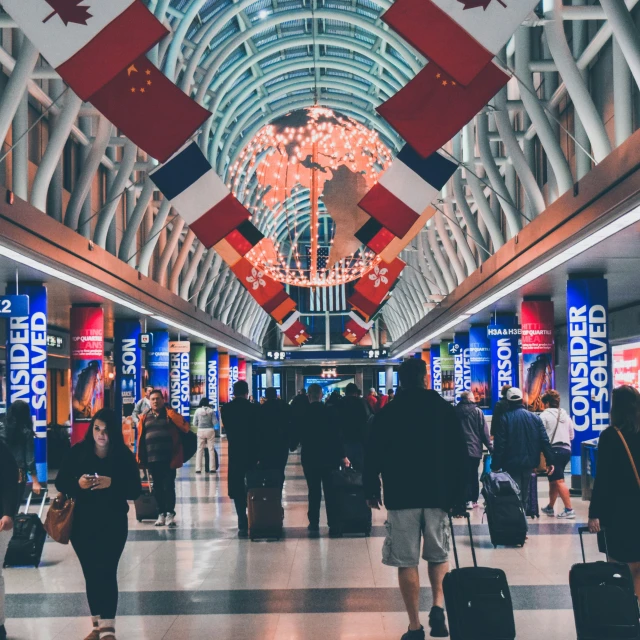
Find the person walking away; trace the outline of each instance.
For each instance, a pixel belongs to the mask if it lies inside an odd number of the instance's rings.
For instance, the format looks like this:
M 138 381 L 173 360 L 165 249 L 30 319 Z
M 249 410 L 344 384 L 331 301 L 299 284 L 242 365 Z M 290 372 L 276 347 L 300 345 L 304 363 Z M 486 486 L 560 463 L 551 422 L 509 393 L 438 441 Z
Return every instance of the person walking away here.
M 387 391 L 388 401 L 388 402 L 392 402 L 395 396 L 395 392 L 393 388 L 392 388 Z
M 124 443 L 121 420 L 110 409 L 101 409 L 94 415 L 84 440 L 74 446 L 58 474 L 55 483 L 57 490 L 75 500 L 75 505 L 70 541 L 80 562 L 86 582 L 86 593 L 91 615 L 93 629 L 85 640 L 115 640 L 115 622 L 118 599 L 117 569 L 128 537 L 128 500 L 135 500 L 141 493 L 140 473 L 133 454 Z
M 494 450 L 490 439 L 489 430 L 484 414 L 475 404 L 475 395 L 470 391 L 466 391 L 461 394 L 461 402 L 454 408 L 462 427 L 467 448 L 468 457 L 467 464 L 467 508 L 474 508 L 478 507 L 479 489 L 479 469 L 482 462 L 483 445 L 487 447 L 490 453 Z
M 376 412 L 378 412 L 386 406 L 386 405 L 389 401 L 389 397 L 387 394 L 383 394 L 378 397 L 376 408 Z
M 4 559 L 12 534 L 16 506 L 19 502 L 19 470 L 11 451 L 4 441 L 0 440 L 0 559 Z M 5 626 L 5 582 L 2 573 L 2 562 L 0 562 L 0 640 L 7 640 L 7 634 Z
M 160 389 L 154 389 L 150 395 L 151 408 L 145 413 L 141 415 L 138 435 L 137 458 L 140 465 L 150 471 L 153 482 L 153 492 L 158 504 L 159 514 L 155 526 L 163 526 L 176 527 L 175 515 L 176 495 L 176 470 L 182 466 L 184 461 L 180 432 L 188 433 L 189 427 L 180 414 L 165 406 L 164 395 Z
M 242 538 L 248 537 L 247 493 L 245 482 L 246 473 L 256 467 L 258 456 L 258 429 L 262 406 L 249 402 L 249 390 L 247 382 L 242 379 L 233 384 L 234 399 L 222 408 L 222 419 L 225 426 L 228 442 L 228 496 L 233 499 L 238 519 L 238 536 Z
M 14 515 L 18 513 L 25 491 L 26 486 L 30 475 L 32 484 L 32 489 L 35 494 L 40 494 L 42 487 L 37 477 L 34 450 L 34 443 L 35 437 L 33 427 L 33 421 L 29 404 L 21 400 L 16 400 L 9 406 L 4 423 L 0 424 L 0 438 L 9 449 L 18 467 L 18 489 Z
M 132 418 L 135 426 L 139 426 L 140 417 L 145 413 L 151 408 L 150 396 L 154 388 L 151 386 L 146 386 L 145 389 L 145 394 L 143 398 L 136 403 L 134 409 L 132 413 Z
M 297 432 L 301 427 L 309 404 L 309 400 L 306 389 L 302 388 L 292 400 L 290 403 L 293 425 L 294 430 Z
M 342 397 L 340 390 L 334 389 L 326 400 L 326 406 L 336 407 L 341 403 Z
M 366 400 L 370 408 L 371 412 L 375 414 L 378 408 L 378 399 L 376 390 L 374 388 L 370 388 Z
M 344 452 L 355 470 L 362 472 L 364 467 L 364 452 L 369 433 L 369 424 L 372 414 L 368 405 L 361 397 L 360 391 L 356 384 L 350 382 L 345 389 L 345 397 L 337 408 L 337 414 L 341 440 L 344 448 Z
M 554 471 L 554 457 L 547 433 L 540 417 L 529 411 L 523 405 L 523 398 L 521 390 L 515 387 L 510 387 L 506 394 L 506 399 L 509 403 L 508 410 L 502 415 L 494 433 L 493 454 L 491 468 L 493 472 L 501 470 L 508 472 L 520 489 L 520 497 L 523 506 L 526 510 L 530 482 L 533 471 L 539 464 L 541 452 L 544 456 L 547 464 L 547 474 L 551 476 Z
M 408 359 L 399 368 L 400 389 L 394 400 L 375 417 L 365 456 L 364 483 L 370 507 L 378 510 L 381 505 L 381 475 L 387 518 L 387 535 L 383 548 L 383 564 L 398 568 L 399 586 L 409 618 L 409 628 L 401 640 L 424 640 L 425 632 L 419 618 L 420 600 L 420 583 L 418 569 L 422 538 L 422 558 L 428 562 L 428 573 L 434 602 L 428 618 L 432 637 L 448 637 L 448 631 L 445 618 L 442 582 L 448 570 L 450 535 L 447 514 L 464 512 L 467 454 L 462 427 L 454 408 L 436 392 L 425 388 L 427 369 L 424 360 Z
M 509 407 L 509 403 L 506 397 L 508 391 L 511 387 L 511 385 L 504 385 L 501 389 L 501 397 L 496 403 L 493 410 L 490 431 L 491 437 L 495 436 L 495 432 L 502 416 L 505 414 Z
M 549 504 L 540 511 L 551 517 L 555 515 L 554 506 L 559 496 L 564 504 L 564 509 L 557 517 L 561 519 L 575 519 L 575 512 L 572 507 L 569 489 L 566 484 L 564 475 L 565 469 L 571 458 L 571 443 L 574 438 L 574 426 L 570 416 L 564 409 L 560 408 L 560 394 L 555 390 L 548 390 L 541 399 L 545 408 L 540 415 L 552 447 L 554 460 L 554 471 L 548 478 L 550 487 L 549 496 Z
M 194 413 L 193 424 L 197 431 L 198 443 L 196 455 L 196 473 L 200 475 L 201 471 L 205 448 L 207 448 L 209 453 L 209 461 L 210 469 L 209 473 L 217 473 L 219 466 L 218 456 L 215 447 L 215 427 L 219 424 L 214 410 L 210 405 L 208 397 L 204 397 L 199 401 L 199 406 Z
M 301 445 L 301 460 L 308 487 L 308 530 L 316 534 L 319 530 L 320 510 L 323 490 L 330 536 L 336 535 L 337 527 L 334 508 L 331 472 L 342 464 L 350 467 L 350 462 L 345 455 L 340 438 L 336 417 L 331 408 L 322 403 L 323 391 L 319 384 L 311 384 L 307 390 L 310 402 L 298 433 L 298 438 Z
M 295 442 L 295 436 L 293 432 L 291 407 L 278 397 L 276 388 L 270 387 L 265 390 L 265 403 L 260 407 L 258 427 L 259 436 L 258 455 L 258 463 L 261 469 L 267 471 L 274 470 L 280 472 L 284 484 L 284 476 L 290 448 Z
M 598 444 L 598 467 L 589 512 L 589 529 L 593 534 L 603 530 L 606 537 L 606 550 L 603 539 L 598 538 L 601 552 L 608 551 L 610 560 L 628 564 L 632 573 L 636 596 L 640 596 L 640 394 L 635 388 L 626 385 L 612 390 L 611 426 L 602 432 Z

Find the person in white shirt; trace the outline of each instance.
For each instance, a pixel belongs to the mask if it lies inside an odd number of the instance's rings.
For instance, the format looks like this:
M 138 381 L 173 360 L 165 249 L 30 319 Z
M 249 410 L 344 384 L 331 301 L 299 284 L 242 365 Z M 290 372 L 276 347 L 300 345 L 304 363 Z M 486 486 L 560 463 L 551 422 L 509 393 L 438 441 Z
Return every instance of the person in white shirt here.
M 554 506 L 559 496 L 565 508 L 557 517 L 563 519 L 575 519 L 575 513 L 572 507 L 570 493 L 564 478 L 564 470 L 571 458 L 571 442 L 574 437 L 574 426 L 570 416 L 564 409 L 560 408 L 560 394 L 554 390 L 549 390 L 541 397 L 545 409 L 540 415 L 546 430 L 553 449 L 554 461 L 554 472 L 548 476 L 550 487 L 550 498 L 549 505 L 541 510 L 548 516 L 555 517 Z
M 218 420 L 214 410 L 210 405 L 208 397 L 203 397 L 200 401 L 199 406 L 194 413 L 193 424 L 197 430 L 198 444 L 196 456 L 196 473 L 201 473 L 205 446 L 209 452 L 210 469 L 209 473 L 213 473 L 217 472 L 219 465 L 217 453 L 215 449 L 215 428 L 218 424 Z
M 138 425 L 141 415 L 148 411 L 151 407 L 149 398 L 154 388 L 153 386 L 147 386 L 145 389 L 145 396 L 140 400 L 136 404 L 132 413 L 132 418 L 135 425 Z

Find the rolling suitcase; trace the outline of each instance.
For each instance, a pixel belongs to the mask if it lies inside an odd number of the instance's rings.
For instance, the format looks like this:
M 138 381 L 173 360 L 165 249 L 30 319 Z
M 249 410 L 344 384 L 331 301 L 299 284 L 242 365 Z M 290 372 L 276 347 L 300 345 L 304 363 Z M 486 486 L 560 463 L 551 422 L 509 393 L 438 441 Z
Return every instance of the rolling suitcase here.
M 25 513 L 17 515 L 14 521 L 13 534 L 8 546 L 4 561 L 4 567 L 12 567 L 33 565 L 36 569 L 39 565 L 47 535 L 41 519 L 46 501 L 47 492 L 43 491 L 42 500 L 38 514 L 28 514 L 33 492 L 29 494 L 26 505 Z
M 627 564 L 600 561 L 586 564 L 583 533 L 588 532 L 588 527 L 580 527 L 579 532 L 582 551 L 583 563 L 572 565 L 569 576 L 569 581 L 578 640 L 640 640 L 640 614 L 631 573 Z M 606 547 L 606 531 L 604 535 Z
M 362 534 L 366 536 L 370 536 L 372 525 L 372 515 L 371 510 L 367 504 L 363 486 L 362 474 L 350 468 L 332 471 L 332 482 L 335 517 L 338 521 L 332 531 L 338 534 Z
M 508 473 L 492 473 L 484 479 L 482 494 L 485 499 L 485 510 L 491 541 L 495 548 L 499 545 L 510 546 L 523 546 L 526 540 L 528 528 L 526 517 L 519 494 L 519 488 L 516 492 L 517 485 Z
M 443 587 L 451 640 L 515 640 L 516 634 L 513 607 L 506 575 L 501 569 L 478 567 L 475 552 L 469 514 L 466 514 L 474 566 L 470 567 L 460 568 L 455 538 L 453 522 L 450 516 L 451 532 L 456 568 L 444 577 Z
M 526 508 L 526 517 L 539 518 L 540 516 L 538 498 L 538 478 L 535 472 L 531 474 L 528 497 Z
M 266 469 L 255 469 L 257 470 L 248 471 L 246 475 L 246 484 L 247 490 L 262 488 L 268 488 L 281 490 L 284 479 L 283 474 L 280 470 Z
M 159 515 L 159 510 L 157 502 L 153 492 L 153 487 L 147 471 L 146 474 L 146 481 L 142 481 L 142 493 L 134 502 L 136 517 L 137 521 L 141 522 L 144 520 L 156 520 Z
M 249 532 L 251 540 L 262 539 L 280 539 L 283 535 L 283 528 L 284 512 L 281 500 L 281 489 L 279 488 L 254 488 L 249 490 L 247 498 L 248 506 L 248 512 Z

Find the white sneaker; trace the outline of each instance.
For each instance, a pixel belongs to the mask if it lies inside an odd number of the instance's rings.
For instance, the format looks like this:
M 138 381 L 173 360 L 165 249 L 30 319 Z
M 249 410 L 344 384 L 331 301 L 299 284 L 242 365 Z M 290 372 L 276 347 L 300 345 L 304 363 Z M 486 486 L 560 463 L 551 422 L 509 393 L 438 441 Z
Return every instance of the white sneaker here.
M 173 528 L 177 527 L 177 523 L 175 521 L 175 515 L 171 513 L 167 513 L 169 514 L 166 514 L 166 525 L 169 527 Z
M 165 526 L 166 522 L 166 519 L 165 514 L 159 514 L 159 515 L 155 523 L 155 526 L 158 527 Z
M 563 512 L 562 512 L 556 516 L 559 519 L 575 519 L 576 517 L 575 511 L 572 509 L 567 509 L 565 508 Z

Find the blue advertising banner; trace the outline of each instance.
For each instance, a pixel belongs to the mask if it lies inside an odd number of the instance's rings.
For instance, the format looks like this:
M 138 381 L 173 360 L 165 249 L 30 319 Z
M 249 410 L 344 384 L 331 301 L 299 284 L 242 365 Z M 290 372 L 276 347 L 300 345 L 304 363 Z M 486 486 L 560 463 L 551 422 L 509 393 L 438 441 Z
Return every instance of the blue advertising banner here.
M 186 422 L 190 422 L 190 341 L 170 341 L 169 346 L 169 368 L 170 390 L 170 405 L 173 410 L 181 414 Z
M 139 320 L 116 320 L 114 324 L 114 363 L 116 375 L 115 396 L 115 411 L 118 416 L 127 416 L 131 415 L 136 402 L 141 399 L 142 358 L 139 343 L 139 337 L 142 331 Z
M 233 396 L 233 384 L 239 380 L 238 357 L 230 355 L 229 360 L 229 382 L 228 380 L 229 388 L 229 397 L 232 398 Z
M 47 290 L 43 284 L 32 284 L 19 287 L 19 295 L 29 296 L 29 312 L 27 316 L 12 317 L 7 320 L 6 362 L 7 370 L 7 394 L 8 404 L 20 399 L 30 405 L 35 434 L 35 459 L 38 478 L 39 482 L 46 482 L 47 478 L 47 302 Z M 9 284 L 7 288 L 7 294 L 12 295 L 16 293 L 15 284 Z
M 471 326 L 469 333 L 470 364 L 471 386 L 471 390 L 474 394 L 477 405 L 484 411 L 490 410 L 491 388 L 491 348 L 490 341 L 487 336 L 487 327 L 483 325 L 481 326 Z
M 581 445 L 583 441 L 599 437 L 600 433 L 609 426 L 609 416 L 612 381 L 612 367 L 610 355 L 608 323 L 608 293 L 607 280 L 603 278 L 567 280 L 567 324 L 570 401 L 570 412 L 575 428 L 575 437 L 572 444 L 571 476 L 581 476 Z
M 211 406 L 217 415 L 219 415 L 219 354 L 216 348 L 207 348 L 206 357 L 207 361 L 206 374 L 206 395 L 209 400 Z
M 470 347 L 469 334 L 467 333 L 454 334 L 453 350 L 454 352 L 454 401 L 457 405 L 461 400 L 461 394 L 465 391 L 471 391 Z
M 519 337 L 517 333 L 507 336 L 491 338 L 491 347 L 492 379 L 491 383 L 492 399 L 492 408 L 501 396 L 501 390 L 504 385 L 519 386 L 519 362 L 518 345 Z M 510 318 L 500 318 L 499 326 L 510 326 L 517 327 L 517 320 L 515 315 Z
M 441 394 L 442 394 L 442 374 L 441 369 L 440 346 L 439 344 L 430 345 L 430 372 L 431 388 Z
M 152 331 L 153 337 L 151 348 L 147 352 L 146 366 L 148 374 L 148 384 L 156 389 L 162 390 L 166 402 L 169 403 L 169 332 L 162 330 Z

